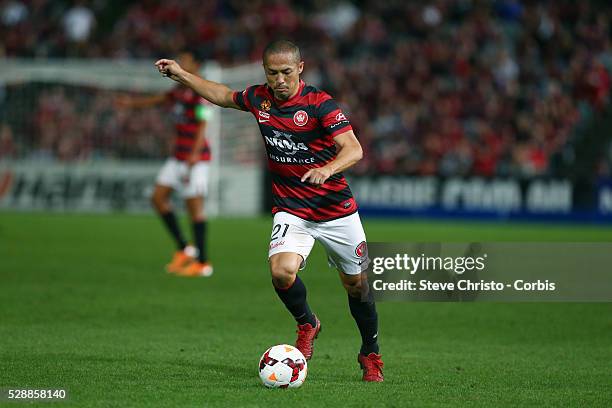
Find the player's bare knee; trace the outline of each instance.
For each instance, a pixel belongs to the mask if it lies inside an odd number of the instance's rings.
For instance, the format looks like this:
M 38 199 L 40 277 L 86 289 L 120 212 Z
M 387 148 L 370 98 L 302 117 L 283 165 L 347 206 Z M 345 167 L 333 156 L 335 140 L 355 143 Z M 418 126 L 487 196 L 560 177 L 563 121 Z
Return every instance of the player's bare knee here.
M 286 270 L 276 269 L 271 270 L 273 285 L 277 288 L 286 288 L 290 286 L 293 282 L 295 278 L 295 274 L 292 274 Z
M 343 285 L 349 296 L 357 298 L 362 296 L 362 287 L 361 278 L 356 278 L 358 279 L 343 280 Z
M 162 209 L 161 201 L 159 195 L 155 193 L 153 193 L 150 198 L 150 201 L 153 208 L 160 212 Z
M 190 198 L 185 201 L 189 216 L 192 222 L 200 222 L 205 221 L 205 218 L 203 200 L 200 198 Z
M 164 213 L 169 211 L 169 205 L 164 198 L 159 195 L 154 193 L 151 198 L 151 203 L 153 207 L 156 211 L 160 213 Z
M 190 211 L 189 214 L 189 215 L 191 222 L 201 222 L 205 221 L 205 217 L 203 213 L 204 212 L 194 212 Z
M 189 217 L 190 215 L 190 220 L 195 223 L 196 222 L 202 222 L 206 220 L 206 218 L 203 211 L 199 211 L 197 212 L 190 212 Z
M 296 274 L 299 268 L 299 265 L 295 266 L 294 262 L 284 259 L 270 259 L 270 270 L 273 283 L 275 287 L 280 288 L 285 288 L 289 286 L 293 283 Z

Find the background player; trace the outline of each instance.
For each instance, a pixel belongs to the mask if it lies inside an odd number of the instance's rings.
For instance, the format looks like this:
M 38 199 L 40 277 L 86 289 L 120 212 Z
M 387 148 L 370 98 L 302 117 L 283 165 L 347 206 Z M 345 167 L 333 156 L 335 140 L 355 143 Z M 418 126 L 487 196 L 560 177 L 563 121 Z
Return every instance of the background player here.
M 209 168 L 210 150 L 205 136 L 206 124 L 211 112 L 207 102 L 188 87 L 178 85 L 165 94 L 136 97 L 121 97 L 116 101 L 119 107 L 143 108 L 167 103 L 171 104 L 175 123 L 175 139 L 173 156 L 167 159 L 158 175 L 152 198 L 152 203 L 175 242 L 177 249 L 171 261 L 166 267 L 167 271 L 184 276 L 210 276 L 213 272 L 212 264 L 208 261 L 206 244 L 207 226 L 204 210 L 204 198 L 206 194 Z M 193 239 L 196 247 L 189 245 L 184 238 L 170 201 L 173 190 L 178 190 L 184 199 L 192 225 Z M 183 68 L 188 72 L 195 74 L 200 71 L 200 63 L 193 52 L 186 51 L 179 53 L 177 58 Z
M 235 92 L 224 85 L 203 79 L 181 68 L 176 61 L 164 59 L 155 62 L 161 73 L 191 88 L 211 102 L 217 105 L 251 112 L 257 119 L 266 147 L 273 184 L 274 222 L 269 252 L 270 271 L 276 292 L 298 323 L 298 337 L 296 345 L 308 360 L 312 354 L 313 342 L 321 328 L 320 322 L 310 309 L 306 300 L 306 288 L 296 273 L 303 267 L 316 239 L 325 247 L 330 265 L 335 266 L 348 293 L 349 307 L 361 334 L 362 344 L 358 358 L 365 381 L 383 381 L 381 357 L 378 353 L 377 334 L 377 315 L 374 303 L 371 299 L 362 301 L 362 271 L 368 262 L 365 236 L 352 194 L 341 172 L 362 158 L 362 150 L 346 117 L 329 95 L 305 84 L 300 78 L 304 66 L 298 47 L 288 41 L 275 41 L 267 46 L 263 55 L 263 63 L 267 81 L 266 85 L 251 86 L 242 92 Z

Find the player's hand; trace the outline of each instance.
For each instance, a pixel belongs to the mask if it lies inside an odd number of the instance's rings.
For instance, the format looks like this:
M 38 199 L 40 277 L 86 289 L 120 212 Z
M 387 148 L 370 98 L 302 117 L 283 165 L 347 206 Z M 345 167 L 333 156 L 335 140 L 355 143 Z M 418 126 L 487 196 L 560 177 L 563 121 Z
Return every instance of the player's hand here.
M 184 71 L 176 61 L 168 59 L 159 59 L 155 64 L 159 71 L 162 75 L 174 80 L 179 81 L 180 76 Z
M 332 174 L 332 170 L 326 167 L 320 167 L 318 168 L 310 169 L 302 176 L 301 181 L 304 182 L 308 182 L 316 186 L 320 186 L 325 183 L 325 182 Z

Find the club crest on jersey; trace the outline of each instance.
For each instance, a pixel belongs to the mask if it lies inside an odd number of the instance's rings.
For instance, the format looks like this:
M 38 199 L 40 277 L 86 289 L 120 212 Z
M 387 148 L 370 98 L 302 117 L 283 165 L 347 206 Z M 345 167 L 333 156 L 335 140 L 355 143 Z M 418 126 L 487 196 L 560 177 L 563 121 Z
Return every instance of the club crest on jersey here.
M 362 241 L 355 249 L 355 253 L 358 257 L 362 258 L 366 256 L 367 254 L 367 246 L 366 241 Z
M 307 112 L 303 110 L 298 110 L 294 115 L 293 120 L 296 125 L 301 127 L 307 124 L 309 118 Z
M 335 118 L 337 122 L 342 121 L 346 121 L 347 119 L 345 115 L 341 112 L 337 114 Z
M 271 104 L 270 100 L 266 99 L 260 103 L 260 110 L 264 112 L 269 112 L 271 108 Z

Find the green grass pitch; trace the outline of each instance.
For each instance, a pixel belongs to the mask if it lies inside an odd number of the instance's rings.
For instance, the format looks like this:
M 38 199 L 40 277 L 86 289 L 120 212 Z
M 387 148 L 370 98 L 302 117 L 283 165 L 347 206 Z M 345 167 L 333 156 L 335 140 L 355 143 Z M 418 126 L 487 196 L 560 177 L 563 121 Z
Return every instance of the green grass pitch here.
M 381 384 L 362 384 L 356 358 L 360 340 L 348 310 L 346 296 L 334 271 L 327 267 L 322 249 L 317 245 L 302 276 L 308 288 L 310 305 L 324 323 L 304 386 L 296 390 L 269 390 L 261 386 L 257 374 L 258 358 L 270 345 L 294 342 L 295 326 L 271 287 L 266 258 L 271 219 L 221 219 L 210 221 L 211 252 L 216 274 L 208 279 L 170 277 L 162 270 L 173 250 L 160 222 L 152 216 L 104 215 L 65 215 L 0 213 L 0 388 L 66 388 L 71 399 L 43 406 L 124 407 L 258 406 L 262 407 L 477 406 L 553 406 L 612 407 L 612 304 L 430 303 L 379 303 L 381 350 L 384 358 L 386 381 Z M 365 220 L 369 241 L 501 240 L 514 241 L 612 241 L 612 228 L 586 227 Z M 11 407 L 29 404 L 5 403 Z

